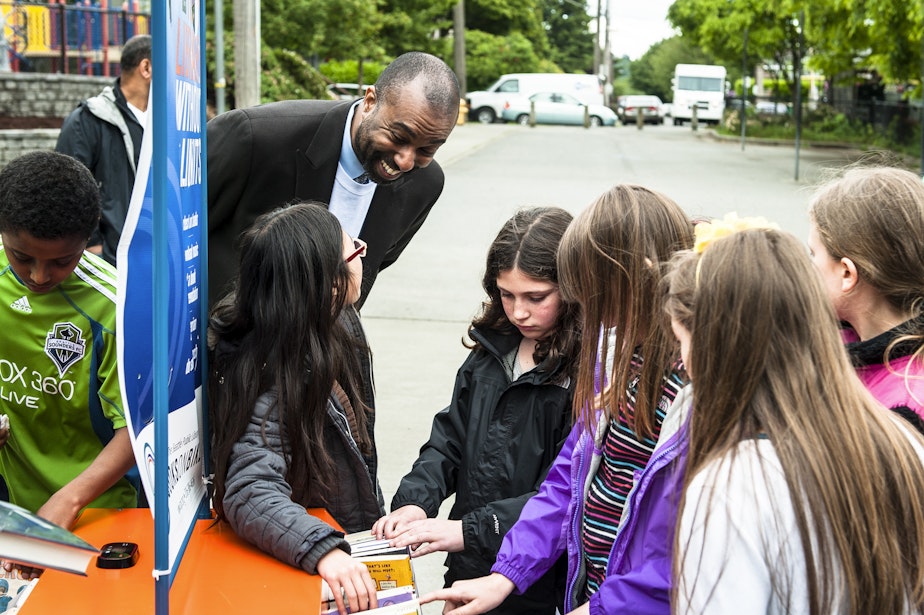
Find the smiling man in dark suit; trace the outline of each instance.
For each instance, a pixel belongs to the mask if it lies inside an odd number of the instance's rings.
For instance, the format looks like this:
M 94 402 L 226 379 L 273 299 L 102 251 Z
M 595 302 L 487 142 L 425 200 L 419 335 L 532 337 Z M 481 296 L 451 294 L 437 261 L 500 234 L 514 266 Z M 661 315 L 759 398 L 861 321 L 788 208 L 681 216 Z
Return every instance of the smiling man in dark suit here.
M 232 111 L 215 117 L 208 123 L 209 301 L 211 306 L 228 290 L 237 270 L 238 238 L 260 214 L 293 201 L 312 200 L 327 203 L 349 235 L 363 239 L 368 245 L 363 268 L 362 296 L 355 306 L 360 308 L 380 271 L 395 262 L 424 221 L 443 188 L 445 176 L 433 157 L 455 126 L 459 107 L 459 86 L 453 71 L 440 59 L 425 53 L 411 52 L 394 59 L 359 101 L 285 101 Z

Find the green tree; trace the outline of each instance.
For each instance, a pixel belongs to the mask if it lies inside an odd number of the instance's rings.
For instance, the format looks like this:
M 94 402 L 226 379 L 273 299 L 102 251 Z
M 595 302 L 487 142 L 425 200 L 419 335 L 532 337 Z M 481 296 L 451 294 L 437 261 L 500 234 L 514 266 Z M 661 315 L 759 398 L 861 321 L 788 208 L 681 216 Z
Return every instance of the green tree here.
M 484 89 L 496 80 L 501 74 L 517 72 L 543 72 L 543 66 L 528 40 L 521 33 L 513 33 L 507 36 L 498 36 L 475 30 L 466 31 L 466 58 L 468 89 L 471 91 Z
M 377 37 L 382 21 L 375 4 L 362 0 L 261 0 L 261 38 L 270 48 L 290 50 L 314 62 L 328 58 L 347 59 L 376 59 L 385 55 Z
M 326 98 L 326 79 L 300 55 L 291 50 L 283 49 L 273 49 L 263 44 L 262 53 L 262 61 L 263 77 L 261 81 L 261 98 L 263 102 L 298 99 Z
M 593 73 L 593 53 L 594 37 L 589 28 L 590 17 L 583 4 L 577 4 L 572 0 L 543 0 L 543 21 L 551 48 L 551 59 L 563 72 L 586 73 Z
M 546 30 L 543 23 L 543 15 L 541 0 L 466 0 L 466 35 L 476 30 L 502 37 L 517 33 L 530 43 L 534 54 L 543 58 L 551 58 L 551 49 Z
M 775 0 L 769 3 L 757 0 L 676 0 L 668 12 L 668 18 L 673 25 L 681 30 L 683 37 L 715 58 L 716 62 L 729 68 L 732 77 L 739 72 L 743 56 L 746 31 L 748 57 L 761 60 L 774 77 L 783 79 L 790 84 L 794 84 L 795 78 L 793 59 L 797 57 L 799 40 L 798 25 L 795 18 L 806 3 L 802 0 Z M 756 61 L 749 61 L 752 67 Z
M 434 32 L 448 33 L 452 26 L 451 12 L 456 0 L 381 0 L 379 12 L 381 16 L 381 27 L 378 35 L 382 46 L 387 54 L 394 57 L 410 50 L 423 51 L 442 57 L 446 49 L 445 41 L 434 36 Z
M 291 51 L 273 49 L 264 43 L 261 47 L 261 63 L 262 73 L 260 97 L 262 102 L 292 99 L 323 99 L 328 97 L 326 90 L 327 82 L 324 77 L 299 55 Z M 235 66 L 233 56 L 233 32 L 225 31 L 225 51 L 226 109 L 235 109 L 234 90 Z M 214 78 L 215 65 L 214 30 L 207 30 L 206 53 L 207 72 Z M 207 83 L 207 101 L 214 107 L 216 98 L 213 78 L 208 78 Z
M 675 36 L 656 43 L 639 59 L 631 63 L 629 81 L 633 90 L 642 93 L 656 95 L 665 101 L 671 101 L 673 95 L 671 82 L 676 64 L 680 63 L 701 64 L 714 64 L 714 58 L 697 47 L 691 46 L 683 37 Z
M 334 60 L 322 63 L 318 68 L 321 73 L 332 82 L 355 83 L 360 83 L 359 72 L 359 61 L 354 59 L 352 60 Z M 388 61 L 365 61 L 363 64 L 363 70 L 362 83 L 366 85 L 374 83 L 382 71 L 388 63 Z
M 852 75 L 855 68 L 875 69 L 887 79 L 905 81 L 921 78 L 922 42 L 924 38 L 924 3 L 904 0 L 775 0 L 768 2 L 758 0 L 676 0 L 669 10 L 668 19 L 694 44 L 713 54 L 730 68 L 741 64 L 743 33 L 748 31 L 748 55 L 763 60 L 765 68 L 778 70 L 777 78 L 783 78 L 794 91 L 793 62 L 800 52 L 798 15 L 803 14 L 804 51 L 808 63 L 831 77 L 841 74 Z
M 920 79 L 922 68 L 922 40 L 924 36 L 924 3 L 905 0 L 825 0 L 819 3 L 806 3 L 807 36 L 812 44 L 812 65 L 828 75 L 851 73 L 856 68 L 875 69 L 888 80 L 907 81 Z

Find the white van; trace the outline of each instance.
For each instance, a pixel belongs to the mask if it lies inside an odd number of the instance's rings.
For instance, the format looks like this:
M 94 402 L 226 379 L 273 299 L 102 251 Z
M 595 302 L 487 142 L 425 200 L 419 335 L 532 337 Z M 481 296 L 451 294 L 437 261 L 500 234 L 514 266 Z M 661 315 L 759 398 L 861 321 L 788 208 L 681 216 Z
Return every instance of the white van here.
M 725 102 L 726 70 L 724 66 L 713 65 L 677 64 L 672 82 L 673 88 L 673 100 L 671 110 L 674 125 L 679 125 L 692 119 L 693 108 L 696 108 L 698 122 L 718 124 L 722 120 Z
M 503 75 L 485 91 L 469 92 L 466 98 L 471 118 L 483 123 L 491 123 L 501 116 L 505 103 L 512 98 L 525 97 L 541 91 L 566 93 L 574 96 L 586 104 L 604 104 L 604 95 L 602 83 L 595 75 L 583 74 L 548 73 L 517 73 Z

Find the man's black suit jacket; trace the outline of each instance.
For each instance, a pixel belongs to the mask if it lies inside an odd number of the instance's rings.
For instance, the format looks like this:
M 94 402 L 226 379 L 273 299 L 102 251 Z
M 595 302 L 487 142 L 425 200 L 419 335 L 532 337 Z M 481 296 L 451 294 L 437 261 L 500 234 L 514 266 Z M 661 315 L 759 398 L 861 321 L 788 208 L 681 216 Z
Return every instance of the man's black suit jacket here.
M 295 100 L 279 102 L 227 112 L 212 119 L 207 126 L 209 269 L 209 303 L 210 307 L 225 294 L 239 267 L 238 240 L 258 216 L 284 204 L 300 200 L 314 200 L 329 204 L 336 174 L 346 120 L 352 101 Z M 379 271 L 394 263 L 424 221 L 443 189 L 444 173 L 434 160 L 426 168 L 418 169 L 392 183 L 378 185 L 359 236 L 369 244 L 363 263 L 362 295 L 356 307 L 361 307 Z

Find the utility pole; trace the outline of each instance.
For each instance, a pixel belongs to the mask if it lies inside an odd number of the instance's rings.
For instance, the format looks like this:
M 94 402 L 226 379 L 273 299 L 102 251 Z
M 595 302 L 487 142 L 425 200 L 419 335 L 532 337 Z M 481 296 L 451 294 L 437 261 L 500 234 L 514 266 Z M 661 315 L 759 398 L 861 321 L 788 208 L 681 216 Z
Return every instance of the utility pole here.
M 742 66 L 742 85 L 740 117 L 741 127 L 741 150 L 745 151 L 747 115 L 746 110 L 748 88 L 748 82 L 749 76 L 747 66 L 747 51 L 749 28 L 745 28 L 743 43 Z
M 464 0 L 458 0 L 453 10 L 453 46 L 455 73 L 459 82 L 460 90 L 460 97 L 464 99 L 467 94 L 466 80 L 467 81 L 465 50 L 465 19 Z
M 214 0 L 216 68 L 214 78 L 214 83 L 216 103 L 216 114 L 222 114 L 226 109 L 226 84 L 224 66 L 224 15 L 223 0 Z
M 235 91 L 236 107 L 242 108 L 256 105 L 260 103 L 260 78 L 261 74 L 260 51 L 260 0 L 233 0 L 235 47 Z
M 795 77 L 795 107 L 794 111 L 795 121 L 795 170 L 794 177 L 798 182 L 799 176 L 799 170 L 801 139 L 802 117 L 802 89 L 801 85 L 802 75 L 802 68 L 804 41 L 804 31 L 805 23 L 804 10 L 801 10 L 797 19 L 798 33 L 797 49 L 795 55 L 794 69 Z
M 602 0 L 598 0 L 597 4 L 596 23 L 596 30 L 594 38 L 593 59 L 593 73 L 599 78 L 601 75 L 601 70 L 600 35 L 602 23 L 601 21 L 602 9 Z
M 610 0 L 606 0 L 605 23 L 606 21 L 605 32 L 604 55 L 602 59 L 604 74 L 604 104 L 609 107 L 610 101 L 610 92 L 612 92 L 613 69 L 612 68 L 612 55 L 610 35 Z

